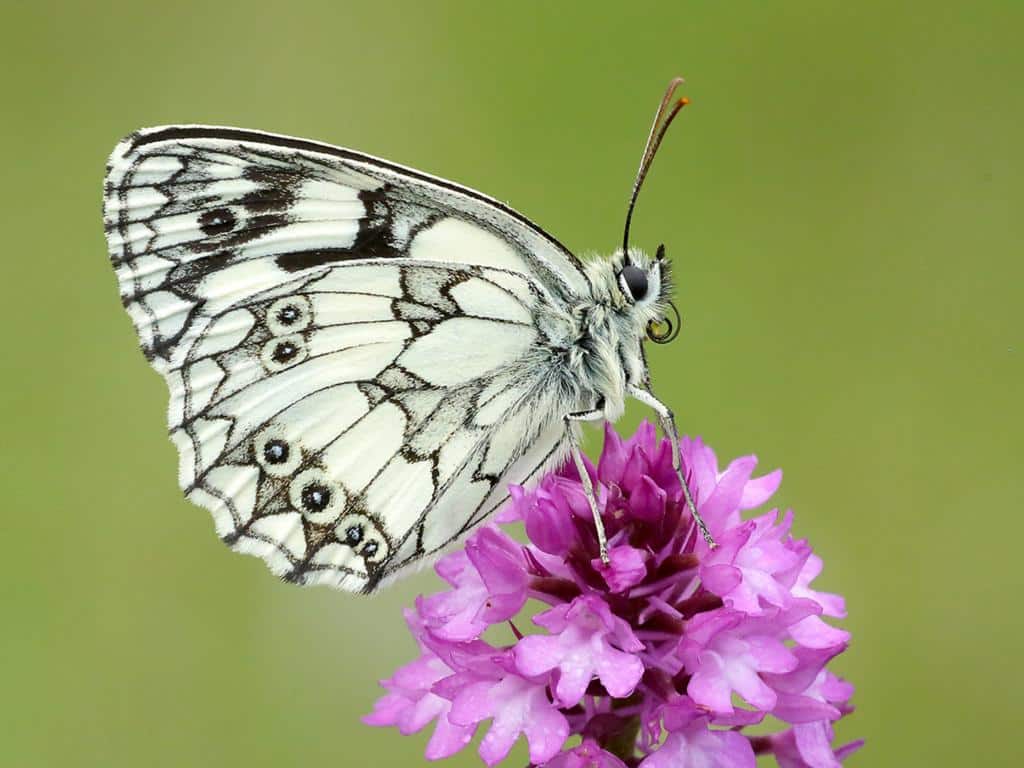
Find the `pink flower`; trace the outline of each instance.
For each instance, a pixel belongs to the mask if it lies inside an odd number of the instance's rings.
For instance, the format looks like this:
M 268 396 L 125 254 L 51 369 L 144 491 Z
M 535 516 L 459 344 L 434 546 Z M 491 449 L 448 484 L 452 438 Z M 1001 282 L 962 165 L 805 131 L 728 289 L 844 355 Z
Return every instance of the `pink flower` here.
M 437 637 L 448 640 L 469 640 L 477 637 L 493 623 L 499 623 L 515 616 L 526 601 L 526 577 L 521 549 L 510 537 L 494 527 L 486 526 L 466 542 L 466 551 L 457 551 L 439 561 L 436 566 L 437 573 L 455 589 L 422 599 L 417 607 L 426 624 L 432 628 Z
M 833 750 L 830 745 L 833 738 L 833 730 L 831 724 L 826 721 L 821 721 L 805 726 L 796 726 L 786 731 L 774 735 L 768 739 L 769 748 L 781 768 L 840 768 L 842 761 L 863 746 L 863 740 L 855 741 Z
M 798 658 L 783 643 L 785 627 L 771 620 L 753 620 L 739 612 L 724 608 L 696 616 L 686 625 L 684 638 L 680 642 L 679 652 L 684 661 L 686 671 L 693 676 L 686 691 L 695 703 L 715 712 L 730 714 L 734 711 L 731 700 L 734 691 L 760 711 L 773 711 L 777 701 L 777 694 L 762 678 L 762 673 L 788 673 L 798 666 Z
M 780 484 L 780 471 L 755 478 L 756 457 L 739 458 L 720 471 L 715 453 L 698 439 L 683 439 L 680 452 L 690 489 L 719 546 L 710 550 L 692 523 L 673 464 L 670 445 L 647 422 L 626 442 L 609 428 L 598 467 L 587 464 L 609 540 L 609 563 L 601 562 L 589 504 L 574 466 L 546 475 L 533 490 L 511 487 L 512 502 L 497 516 L 501 524 L 523 523 L 530 543 L 520 544 L 495 525 L 484 526 L 435 567 L 450 588 L 419 600 L 407 620 L 423 654 L 383 683 L 387 691 L 365 722 L 395 726 L 405 735 L 437 722 L 426 755 L 432 760 L 461 750 L 485 721 L 490 721 L 478 751 L 488 766 L 503 761 L 517 738 L 526 738 L 532 764 L 560 768 L 690 767 L 753 768 L 756 754 L 772 753 L 783 768 L 834 768 L 861 743 L 832 748 L 833 722 L 851 712 L 852 685 L 833 675 L 827 664 L 848 646 L 849 634 L 823 620 L 846 616 L 843 598 L 811 587 L 823 564 L 807 543 L 791 537 L 792 514 L 771 510 L 744 520 L 743 513 L 765 504 Z M 532 598 L 549 606 L 532 620 L 543 632 L 525 637 L 510 623 Z M 770 715 L 792 724 L 775 735 L 750 735 L 744 730 Z M 496 647 L 481 637 L 506 636 Z M 583 740 L 567 749 L 571 735 Z
M 506 757 L 520 734 L 524 734 L 528 742 L 531 762 L 542 765 L 559 752 L 571 731 L 566 718 L 549 700 L 545 685 L 509 672 L 497 680 L 483 680 L 469 683 L 456 692 L 449 716 L 450 721 L 463 726 L 472 726 L 486 719 L 494 719 L 481 743 L 479 753 L 489 767 L 495 765 Z
M 700 575 L 706 588 L 723 598 L 725 604 L 751 615 L 763 613 L 763 606 L 786 607 L 791 592 L 776 578 L 776 574 L 785 574 L 796 566 L 800 559 L 799 554 L 788 545 L 788 533 L 792 515 L 788 513 L 781 526 L 775 526 L 777 513 L 773 511 L 724 532 L 718 547 L 702 560 Z
M 453 670 L 429 650 L 416 660 L 398 669 L 391 678 L 380 683 L 390 692 L 376 702 L 373 713 L 363 718 L 363 722 L 377 726 L 395 725 L 404 736 L 419 731 L 432 721 L 436 721 L 435 729 L 426 749 L 427 759 L 438 759 L 452 755 L 464 748 L 471 739 L 475 728 L 451 723 L 448 717 L 452 702 L 431 692 L 432 685 L 451 675 Z M 409 616 L 410 625 L 415 625 L 415 619 Z
M 610 547 L 608 553 L 610 563 L 606 564 L 599 558 L 595 558 L 591 564 L 602 577 L 610 590 L 614 593 L 621 593 L 641 582 L 647 576 L 647 560 L 646 553 L 627 544 Z
M 845 649 L 845 644 L 822 650 L 798 647 L 794 653 L 799 663 L 791 670 L 783 674 L 767 674 L 766 678 L 777 692 L 778 699 L 772 713 L 777 717 L 791 723 L 807 723 L 819 721 L 833 721 L 841 718 L 853 693 L 853 686 L 835 676 L 825 668 L 826 664 Z
M 679 697 L 664 707 L 662 715 L 664 728 L 668 731 L 668 736 L 663 744 L 640 763 L 640 768 L 755 768 L 756 758 L 750 741 L 740 733 L 731 730 L 709 729 L 707 716 L 687 697 Z
M 627 768 L 624 762 L 614 755 L 604 750 L 592 739 L 588 739 L 576 747 L 561 753 L 552 760 L 545 764 L 545 768 Z
M 644 671 L 643 663 L 635 654 L 644 648 L 626 621 L 612 614 L 608 606 L 596 594 L 575 598 L 572 603 L 559 605 L 535 617 L 534 622 L 550 631 L 553 635 L 527 637 L 518 642 L 514 650 L 517 669 L 527 676 L 538 676 L 555 670 L 559 672 L 554 692 L 560 706 L 571 707 L 580 701 L 591 681 L 595 676 L 613 698 L 625 698 L 633 692 Z
M 681 730 L 670 733 L 667 739 L 659 748 L 640 763 L 640 768 L 755 768 L 756 760 L 751 744 L 742 734 L 734 731 L 709 729 L 706 722 L 695 720 Z

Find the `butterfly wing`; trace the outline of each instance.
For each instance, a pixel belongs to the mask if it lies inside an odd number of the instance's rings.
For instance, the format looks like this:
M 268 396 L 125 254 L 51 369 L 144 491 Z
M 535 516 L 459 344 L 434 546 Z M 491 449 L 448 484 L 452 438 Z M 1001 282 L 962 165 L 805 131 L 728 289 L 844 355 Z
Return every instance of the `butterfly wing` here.
M 145 354 L 170 384 L 170 434 L 180 453 L 180 484 L 190 499 L 213 512 L 218 532 L 234 549 L 262 556 L 275 572 L 295 581 L 366 591 L 463 535 L 506 499 L 506 483 L 527 481 L 567 449 L 567 432 L 561 417 L 572 404 L 560 379 L 556 350 L 565 346 L 568 326 L 559 320 L 586 279 L 574 258 L 533 225 L 480 194 L 364 156 L 308 142 L 226 129 L 157 128 L 128 139 L 115 150 L 107 180 L 105 222 L 123 300 L 136 325 Z
M 105 187 L 104 217 L 110 251 L 120 282 L 122 299 L 139 328 L 143 349 L 156 367 L 166 362 L 191 324 L 191 313 L 223 307 L 312 267 L 373 258 L 397 258 L 501 267 L 531 277 L 562 302 L 587 293 L 589 286 L 579 261 L 553 238 L 508 207 L 473 190 L 350 150 L 293 138 L 236 129 L 199 126 L 168 126 L 143 130 L 122 141 L 111 156 Z

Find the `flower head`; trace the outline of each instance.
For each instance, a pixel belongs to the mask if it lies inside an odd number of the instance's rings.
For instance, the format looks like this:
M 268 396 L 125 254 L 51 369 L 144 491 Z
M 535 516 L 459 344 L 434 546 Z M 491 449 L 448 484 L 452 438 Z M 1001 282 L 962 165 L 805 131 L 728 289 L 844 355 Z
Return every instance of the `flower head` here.
M 608 537 L 608 560 L 602 561 L 584 486 L 572 465 L 550 474 L 533 489 L 511 488 L 512 501 L 499 518 L 505 523 L 522 521 L 530 543 L 520 544 L 494 523 L 483 527 L 435 567 L 450 589 L 419 600 L 407 620 L 423 654 L 382 683 L 388 691 L 365 721 L 373 725 L 394 725 L 407 734 L 437 722 L 426 755 L 435 760 L 464 748 L 484 721 L 490 721 L 478 752 L 489 766 L 502 761 L 520 735 L 526 739 L 532 764 L 557 768 L 660 768 L 664 766 L 754 767 L 757 754 L 773 754 L 780 765 L 833 768 L 860 743 L 833 748 L 833 723 L 851 711 L 852 687 L 827 669 L 829 661 L 848 647 L 849 635 L 821 618 L 846 616 L 843 598 L 810 588 L 823 566 L 806 542 L 791 537 L 792 515 L 771 510 L 744 520 L 743 513 L 765 504 L 782 480 L 778 471 L 754 479 L 755 457 L 739 458 L 720 471 L 715 453 L 698 439 L 681 441 L 681 457 L 692 493 L 719 546 L 708 548 L 691 521 L 672 461 L 671 444 L 646 423 L 626 442 L 609 428 L 598 467 L 586 464 Z M 549 606 L 532 619 L 540 632 L 524 636 L 511 622 L 531 598 Z M 789 729 L 770 736 L 750 736 L 743 730 L 769 715 L 791 724 Z M 508 639 L 496 646 L 481 638 L 493 626 Z

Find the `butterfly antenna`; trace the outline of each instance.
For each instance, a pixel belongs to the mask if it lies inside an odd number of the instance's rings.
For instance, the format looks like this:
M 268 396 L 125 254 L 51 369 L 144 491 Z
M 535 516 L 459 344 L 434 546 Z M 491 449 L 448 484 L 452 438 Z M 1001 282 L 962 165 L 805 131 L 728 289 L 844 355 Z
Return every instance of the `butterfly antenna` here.
M 667 130 L 681 109 L 690 102 L 686 97 L 675 98 L 675 92 L 685 81 L 680 77 L 676 77 L 670 83 L 658 108 L 647 139 L 637 175 L 634 182 L 626 217 L 623 238 L 623 250 L 624 258 L 629 264 L 628 245 L 631 220 L 639 192 L 649 171 L 650 166 Z

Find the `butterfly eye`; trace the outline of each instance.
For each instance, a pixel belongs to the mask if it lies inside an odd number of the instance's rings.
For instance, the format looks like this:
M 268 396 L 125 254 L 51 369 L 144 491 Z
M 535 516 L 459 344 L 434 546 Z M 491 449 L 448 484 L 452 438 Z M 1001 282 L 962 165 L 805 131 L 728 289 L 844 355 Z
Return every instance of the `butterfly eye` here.
M 623 290 L 632 301 L 641 301 L 646 297 L 648 289 L 648 279 L 645 271 L 634 265 L 629 264 L 624 266 L 619 275 L 619 282 Z

